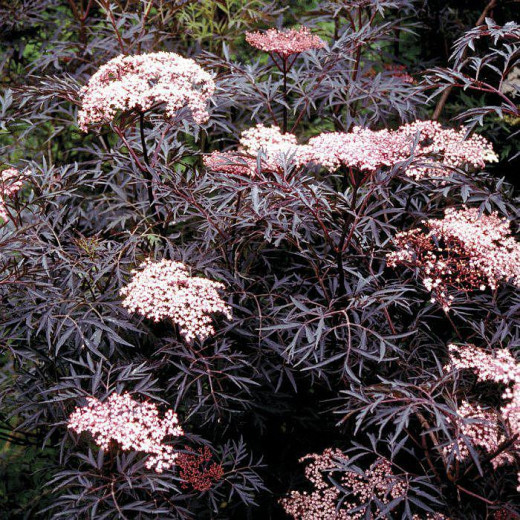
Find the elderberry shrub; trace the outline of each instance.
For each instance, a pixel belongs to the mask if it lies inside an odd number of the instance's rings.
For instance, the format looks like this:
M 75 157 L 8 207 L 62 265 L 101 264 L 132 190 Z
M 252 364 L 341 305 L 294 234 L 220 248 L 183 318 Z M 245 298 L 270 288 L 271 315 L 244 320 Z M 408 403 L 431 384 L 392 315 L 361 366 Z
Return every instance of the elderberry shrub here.
M 514 155 L 520 27 L 513 22 L 492 20 L 492 1 L 475 27 L 459 33 L 450 61 L 429 62 L 413 30 L 428 8 L 410 0 L 355 0 L 312 2 L 291 14 L 281 2 L 263 0 L 208 2 L 16 0 L 0 7 L 0 143 L 1 443 L 8 462 L 0 500 L 8 518 L 90 519 L 289 518 L 312 520 L 379 518 L 442 519 L 516 518 L 520 485 L 520 365 L 518 361 L 520 259 L 514 190 L 500 175 Z

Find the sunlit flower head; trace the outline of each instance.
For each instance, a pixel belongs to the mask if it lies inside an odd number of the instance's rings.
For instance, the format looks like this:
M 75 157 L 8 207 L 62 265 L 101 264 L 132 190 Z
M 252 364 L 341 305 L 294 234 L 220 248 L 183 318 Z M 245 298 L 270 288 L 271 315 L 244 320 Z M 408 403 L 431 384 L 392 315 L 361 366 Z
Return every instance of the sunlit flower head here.
M 81 108 L 78 114 L 78 122 L 80 129 L 86 132 L 91 125 L 99 125 L 111 122 L 119 113 L 134 111 L 143 112 L 163 106 L 166 117 L 172 119 L 184 108 L 189 109 L 194 121 L 199 124 L 206 122 L 209 116 L 207 110 L 207 102 L 214 92 L 215 85 L 209 73 L 200 67 L 194 60 L 182 57 L 174 53 L 159 52 L 155 53 L 130 56 L 121 55 L 111 60 L 100 68 L 90 79 L 88 83 L 81 91 Z

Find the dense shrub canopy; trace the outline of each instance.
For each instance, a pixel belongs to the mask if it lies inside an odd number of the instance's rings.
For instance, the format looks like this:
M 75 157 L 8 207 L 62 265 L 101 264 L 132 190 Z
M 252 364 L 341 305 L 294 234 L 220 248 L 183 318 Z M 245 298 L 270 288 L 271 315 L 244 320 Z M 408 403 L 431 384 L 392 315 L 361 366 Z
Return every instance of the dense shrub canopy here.
M 2 518 L 127 519 L 251 518 L 340 519 L 519 519 L 520 461 L 520 249 L 516 184 L 520 30 L 508 5 L 402 0 L 334 0 L 318 2 L 147 0 L 15 0 L 0 3 L 0 317 L 1 359 L 0 418 Z M 440 37 L 430 46 L 424 45 L 433 30 Z

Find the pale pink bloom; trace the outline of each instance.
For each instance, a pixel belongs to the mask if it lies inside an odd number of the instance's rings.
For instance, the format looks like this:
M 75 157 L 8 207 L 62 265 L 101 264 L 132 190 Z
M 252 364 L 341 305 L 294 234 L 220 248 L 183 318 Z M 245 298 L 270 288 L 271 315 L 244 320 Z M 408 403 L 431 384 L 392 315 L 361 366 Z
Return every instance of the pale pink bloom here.
M 417 121 L 410 124 L 404 124 L 396 130 L 385 129 L 376 131 L 355 127 L 348 133 L 325 133 L 310 139 L 306 150 L 301 152 L 300 163 L 312 162 L 319 164 L 329 171 L 335 171 L 341 166 L 351 167 L 363 171 L 371 172 L 383 167 L 391 167 L 413 156 L 416 163 L 427 162 L 433 167 L 418 166 L 413 164 L 404 172 L 409 176 L 419 179 L 427 176 L 438 175 L 438 168 L 484 167 L 487 162 L 499 160 L 493 151 L 491 143 L 481 136 L 474 135 L 465 140 L 465 131 L 445 128 L 435 121 Z
M 459 210 L 448 208 L 443 219 L 429 220 L 427 224 L 433 234 L 447 242 L 454 242 L 460 244 L 468 257 L 468 263 L 471 268 L 479 271 L 486 280 L 490 288 L 495 289 L 500 281 L 508 281 L 520 288 L 520 245 L 511 234 L 510 223 L 507 219 L 500 217 L 495 211 L 490 215 L 480 215 L 478 209 L 470 208 Z
M 520 365 L 506 348 L 493 353 L 489 353 L 471 344 L 463 345 L 448 345 L 450 361 L 445 370 L 452 368 L 461 369 L 470 369 L 477 375 L 478 381 L 499 383 L 507 386 L 501 397 L 506 403 L 499 409 L 499 413 L 488 411 L 484 411 L 478 406 L 474 406 L 464 402 L 462 408 L 459 408 L 459 414 L 463 417 L 470 417 L 483 419 L 486 424 L 478 423 L 463 426 L 462 431 L 475 445 L 479 446 L 489 453 L 494 452 L 506 439 L 499 430 L 499 414 L 504 422 L 508 425 L 511 435 L 520 435 Z M 496 468 L 503 464 L 514 462 L 513 452 L 520 453 L 520 442 L 518 441 L 507 450 L 491 461 Z M 469 453 L 464 446 L 460 454 L 460 458 L 465 458 Z
M 267 169 L 278 170 L 282 165 L 285 158 L 291 158 L 297 162 L 302 162 L 299 158 L 308 147 L 298 144 L 296 136 L 290 133 L 282 133 L 281 129 L 277 126 L 265 126 L 261 123 L 256 126 L 242 132 L 239 143 L 240 145 L 239 150 L 246 154 L 256 158 L 259 153 L 261 153 L 261 158 Z
M 495 213 L 481 216 L 476 208 L 467 208 L 460 210 L 448 208 L 443 219 L 432 219 L 422 222 L 428 231 L 417 229 L 399 233 L 394 238 L 398 250 L 387 255 L 388 266 L 407 265 L 418 269 L 424 285 L 428 291 L 432 292 L 432 299 L 439 302 L 446 311 L 450 308 L 453 298 L 449 293 L 449 287 L 465 291 L 484 290 L 488 287 L 494 289 L 502 282 L 509 282 L 516 286 L 520 286 L 520 245 L 511 234 L 509 222 Z
M 296 154 L 300 155 L 306 146 L 299 146 L 295 135 L 288 133 L 283 134 L 278 126 L 266 126 L 259 124 L 254 127 L 243 131 L 240 138 L 238 151 L 224 152 L 215 152 L 205 157 L 204 162 L 209 169 L 225 173 L 243 175 L 254 177 L 258 174 L 258 154 L 260 154 L 260 166 L 263 171 L 279 170 L 284 161 L 285 157 L 289 158 Z
M 14 168 L 8 168 L 0 173 L 0 217 L 5 221 L 9 219 L 9 216 L 6 207 L 6 199 L 16 194 L 21 188 L 23 184 L 20 172 Z
M 207 110 L 207 102 L 214 92 L 215 86 L 210 74 L 200 67 L 194 60 L 182 57 L 174 53 L 159 52 L 155 53 L 130 56 L 121 55 L 111 60 L 100 68 L 90 79 L 88 83 L 81 91 L 82 106 L 78 114 L 78 123 L 81 130 L 88 131 L 89 125 L 99 125 L 111 122 L 117 114 L 130 111 L 144 112 L 163 105 L 166 118 L 174 118 L 181 109 L 188 107 L 195 122 L 199 124 L 206 122 L 209 116 Z
M 159 262 L 147 261 L 140 266 L 140 271 L 133 270 L 133 277 L 129 285 L 122 289 L 121 293 L 125 298 L 122 303 L 130 312 L 135 312 L 157 322 L 166 319 L 172 320 L 179 328 L 186 341 L 190 342 L 197 338 L 203 340 L 216 333 L 211 320 L 214 314 L 221 313 L 229 319 L 232 318 L 230 307 L 224 302 L 219 293 L 225 288 L 223 284 L 199 277 L 190 276 L 187 267 L 182 263 L 164 259 Z
M 520 384 L 520 365 L 515 359 L 508 349 L 501 349 L 492 354 L 471 344 L 463 345 L 450 344 L 448 347 L 450 359 L 450 364 L 445 368 L 470 369 L 477 375 L 479 381 L 486 382 L 484 381 L 506 384 Z
M 446 129 L 434 121 L 417 121 L 410 124 L 403 125 L 396 130 L 383 129 L 377 131 L 356 127 L 350 132 L 339 132 L 323 133 L 310 139 L 307 144 L 299 145 L 295 135 L 288 133 L 283 134 L 277 126 L 268 127 L 261 124 L 242 132 L 239 151 L 254 156 L 261 152 L 271 169 L 279 168 L 285 156 L 298 166 L 318 165 L 331 172 L 337 171 L 341 166 L 369 173 L 381 168 L 390 168 L 413 157 L 412 164 L 406 168 L 405 174 L 416 179 L 433 176 L 446 175 L 446 169 L 469 167 L 474 168 L 484 167 L 486 163 L 497 160 L 490 143 L 482 136 L 474 135 L 465 140 L 465 130 Z
M 462 401 L 457 411 L 459 417 L 453 421 L 457 423 L 458 436 L 454 444 L 448 445 L 442 449 L 446 455 L 453 451 L 455 458 L 460 461 L 470 457 L 470 452 L 466 443 L 468 439 L 473 446 L 480 448 L 489 454 L 494 453 L 506 440 L 500 427 L 498 414 L 494 411 L 486 410 L 477 404 L 472 404 L 466 401 Z M 491 462 L 495 468 L 505 464 L 514 463 L 514 456 L 510 453 L 505 451 L 493 458 Z M 466 442 L 463 441 L 465 436 Z M 453 449 L 456 445 L 457 449 Z
M 376 498 L 385 505 L 394 499 L 404 496 L 407 491 L 408 487 L 406 482 L 397 478 L 393 473 L 391 464 L 388 460 L 381 458 L 377 460 L 361 476 L 353 471 L 334 472 L 330 475 L 344 488 L 350 491 L 352 498 L 349 502 L 344 501 L 339 505 L 340 491 L 325 477 L 332 470 L 337 469 L 339 464 L 348 460 L 339 450 L 327 449 L 321 454 L 311 454 L 301 458 L 300 462 L 311 460 L 305 470 L 306 477 L 314 487 L 314 491 L 308 492 L 292 491 L 289 496 L 280 501 L 286 512 L 297 520 L 360 520 L 365 518 L 366 508 L 361 507 L 358 512 L 349 512 L 349 510 L 363 505 Z
M 325 133 L 310 139 L 306 151 L 300 155 L 300 162 L 307 163 L 312 162 L 320 165 L 327 170 L 333 172 L 342 166 L 354 168 L 363 171 L 373 171 L 382 167 L 389 167 L 409 157 L 411 152 L 411 141 L 400 139 L 397 133 L 388 130 L 372 131 L 372 130 L 355 127 L 352 132 L 346 133 L 337 132 Z
M 290 152 L 296 148 L 298 144 L 296 136 L 290 133 L 282 133 L 279 127 L 274 125 L 270 126 L 265 126 L 262 124 L 257 124 L 256 126 L 246 130 L 241 133 L 240 141 L 240 145 L 244 152 L 256 156 L 260 150 L 264 151 L 266 154 L 273 155 Z
M 263 33 L 259 32 L 250 32 L 246 33 L 246 41 L 252 46 L 265 52 L 278 54 L 285 58 L 291 55 L 301 53 L 310 50 L 323 48 L 326 44 L 319 36 L 313 35 L 307 27 L 302 26 L 298 29 L 280 30 L 272 28 Z
M 157 473 L 161 473 L 165 470 L 172 468 L 178 455 L 172 446 L 165 443 L 166 437 L 179 437 L 184 433 L 182 428 L 179 424 L 177 414 L 172 410 L 168 410 L 161 420 L 156 404 L 136 401 L 127 393 L 121 394 L 112 393 L 104 403 L 95 398 L 87 398 L 87 406 L 78 408 L 70 415 L 67 427 L 79 434 L 83 432 L 89 432 L 98 446 L 107 451 L 113 443 L 118 443 L 123 450 L 139 451 L 149 454 L 145 464 L 147 468 L 154 469 Z
M 498 157 L 493 150 L 491 143 L 482 136 L 475 134 L 466 139 L 466 129 L 443 128 L 441 124 L 435 121 L 416 121 L 416 122 L 399 127 L 398 133 L 405 139 L 411 140 L 419 136 L 419 142 L 414 154 L 418 158 L 433 159 L 434 166 L 453 168 L 460 168 L 468 166 L 476 169 L 485 167 L 486 163 L 493 162 L 498 162 Z M 417 167 L 412 167 L 406 172 L 409 176 L 420 179 L 426 176 L 438 175 L 437 168 Z

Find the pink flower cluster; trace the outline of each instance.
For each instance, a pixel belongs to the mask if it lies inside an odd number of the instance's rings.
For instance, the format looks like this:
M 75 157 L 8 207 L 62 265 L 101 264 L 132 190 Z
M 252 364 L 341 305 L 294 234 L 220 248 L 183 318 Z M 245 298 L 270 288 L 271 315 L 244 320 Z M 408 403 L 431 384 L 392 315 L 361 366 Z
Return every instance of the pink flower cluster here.
M 266 154 L 274 156 L 286 153 L 296 149 L 298 145 L 296 137 L 292 134 L 288 133 L 284 133 L 275 125 L 268 127 L 261 124 L 256 125 L 256 126 L 242 132 L 239 143 L 245 153 L 256 156 L 261 150 Z
M 8 168 L 0 173 L 0 218 L 7 221 L 9 217 L 6 207 L 6 199 L 16 194 L 21 188 L 23 184 L 20 172 L 14 168 Z
M 100 125 L 112 121 L 117 114 L 134 110 L 144 112 L 164 104 L 166 117 L 174 118 L 179 110 L 186 107 L 190 110 L 193 118 L 199 125 L 208 120 L 207 101 L 214 93 L 215 85 L 209 73 L 202 69 L 194 60 L 182 57 L 174 53 L 159 52 L 147 54 L 130 56 L 120 55 L 102 66 L 91 78 L 81 92 L 82 105 L 78 115 L 78 123 L 81 130 L 88 131 L 89 125 Z
M 203 492 L 208 491 L 214 484 L 222 479 L 224 475 L 224 471 L 222 465 L 212 461 L 212 454 L 208 446 L 200 447 L 197 452 L 185 445 L 186 453 L 180 453 L 177 460 L 177 465 L 179 469 L 179 476 L 183 481 L 180 486 L 184 489 L 191 487 L 196 491 Z
M 156 404 L 135 401 L 128 393 L 120 394 L 112 393 L 104 403 L 95 398 L 87 398 L 88 404 L 84 407 L 79 407 L 70 415 L 67 427 L 79 434 L 86 431 L 90 432 L 98 446 L 104 450 L 108 450 L 112 442 L 117 442 L 123 450 L 131 450 L 144 452 L 150 455 L 145 463 L 146 467 L 160 473 L 172 467 L 178 455 L 172 446 L 165 444 L 164 439 L 168 437 L 179 437 L 184 433 L 182 428 L 179 424 L 177 414 L 172 410 L 168 410 L 161 420 Z
M 392 500 L 405 495 L 408 487 L 406 482 L 398 479 L 393 473 L 391 464 L 388 460 L 381 458 L 375 462 L 361 475 L 353 471 L 342 472 L 340 478 L 336 472 L 333 476 L 343 488 L 348 488 L 354 500 L 350 502 L 339 502 L 340 492 L 334 484 L 326 480 L 326 475 L 333 471 L 338 469 L 338 462 L 349 460 L 339 450 L 327 449 L 321 454 L 311 454 L 301 458 L 300 462 L 311 460 L 305 470 L 306 477 L 313 484 L 315 491 L 309 492 L 302 492 L 292 491 L 289 496 L 280 501 L 286 512 L 298 520 L 360 520 L 366 517 L 370 502 L 375 498 L 381 503 L 386 505 Z M 350 512 L 353 508 L 359 508 L 356 512 Z
M 203 340 L 215 333 L 212 323 L 212 314 L 220 313 L 231 319 L 231 309 L 221 298 L 218 291 L 225 289 L 223 284 L 199 277 L 191 277 L 188 272 L 187 267 L 182 263 L 164 259 L 159 262 L 153 262 L 149 260 L 143 263 L 140 271 L 133 271 L 133 277 L 130 283 L 121 290 L 121 294 L 126 297 L 121 304 L 131 312 L 136 312 L 155 321 L 170 319 L 179 326 L 180 332 L 188 343 L 196 338 Z
M 418 121 L 403 125 L 395 131 L 386 129 L 375 131 L 358 127 L 347 133 L 323 133 L 310 139 L 307 144 L 299 145 L 295 135 L 288 133 L 283 134 L 277 126 L 267 127 L 261 124 L 243 132 L 240 141 L 240 151 L 254 157 L 261 151 L 270 169 L 278 169 L 283 156 L 289 156 L 298 167 L 316 163 L 332 173 L 342 166 L 366 172 L 373 172 L 380 168 L 393 166 L 414 156 L 414 160 L 405 172 L 408 176 L 418 179 L 439 174 L 440 169 L 445 176 L 445 168 L 484 167 L 486 163 L 497 160 L 490 143 L 482 136 L 474 135 L 465 140 L 465 130 L 446 129 L 434 121 Z
M 406 72 L 406 68 L 404 65 L 392 64 L 385 64 L 384 69 L 388 71 L 394 77 L 399 78 L 405 83 L 411 84 L 415 83 L 415 79 L 410 75 Z
M 204 162 L 207 167 L 212 170 L 230 174 L 243 175 L 254 177 L 258 174 L 258 154 L 261 153 L 260 160 L 260 166 L 263 171 L 278 170 L 284 156 L 299 155 L 304 147 L 299 145 L 295 136 L 289 133 L 283 134 L 279 127 L 273 125 L 269 127 L 259 124 L 241 133 L 239 151 L 223 152 L 215 152 L 205 157 Z
M 417 121 L 413 123 L 403 125 L 394 131 L 386 129 L 375 131 L 356 127 L 349 133 L 325 133 L 310 139 L 308 145 L 301 155 L 300 162 L 313 162 L 321 165 L 331 172 L 342 166 L 350 167 L 369 172 L 382 167 L 390 167 L 408 159 L 413 155 L 416 162 L 428 162 L 428 166 L 410 165 L 405 174 L 418 179 L 436 174 L 437 168 L 484 167 L 487 162 L 499 160 L 493 151 L 491 143 L 481 136 L 474 135 L 465 140 L 465 129 L 456 130 L 442 127 L 437 121 Z
M 278 54 L 284 58 L 310 50 L 323 48 L 326 44 L 319 36 L 313 35 L 307 27 L 302 26 L 298 29 L 280 30 L 272 28 L 263 33 L 259 32 L 250 32 L 246 33 L 246 41 L 252 46 L 265 52 Z
M 450 287 L 465 291 L 484 290 L 488 287 L 495 289 L 500 281 L 509 282 L 520 287 L 520 245 L 511 234 L 509 222 L 495 214 L 481 216 L 476 208 L 467 208 L 460 210 L 448 208 L 443 219 L 431 219 L 423 222 L 428 231 L 417 229 L 396 234 L 395 240 L 398 250 L 387 255 L 388 266 L 407 265 L 419 269 L 424 286 L 433 294 L 432 300 L 440 303 L 446 311 L 454 299 L 447 293 Z
M 258 172 L 258 163 L 256 158 L 237 152 L 223 152 L 215 151 L 203 158 L 204 164 L 208 169 L 213 171 L 231 175 L 237 175 L 255 177 Z
M 502 418 L 508 425 L 512 435 L 520 435 L 520 365 L 507 349 L 500 350 L 493 355 L 473 345 L 453 345 L 449 345 L 450 364 L 445 369 L 453 368 L 458 369 L 470 369 L 476 374 L 479 381 L 484 382 L 492 382 L 507 385 L 502 397 L 506 403 L 500 408 L 499 413 Z M 472 407 L 469 403 L 465 403 L 458 414 L 464 417 L 475 417 L 484 418 L 488 424 L 484 430 L 473 423 L 466 432 L 463 428 L 463 433 L 473 441 L 475 445 L 483 447 L 487 452 L 493 452 L 506 439 L 498 433 L 498 423 L 499 415 L 493 412 L 484 412 L 478 407 Z M 508 452 L 501 455 L 492 461 L 495 467 L 507 463 L 513 462 L 512 454 Z M 520 442 L 517 441 L 511 449 L 520 453 Z M 461 458 L 468 455 L 461 451 Z M 520 474 L 519 476 L 519 492 L 520 490 Z
M 506 439 L 501 431 L 498 414 L 493 411 L 483 409 L 480 405 L 462 401 L 457 411 L 460 418 L 456 421 L 458 429 L 458 439 L 452 444 L 444 447 L 443 450 L 446 455 L 454 451 L 455 458 L 460 461 L 469 457 L 470 453 L 469 449 L 463 438 L 469 439 L 474 446 L 482 449 L 487 453 L 493 453 Z M 510 453 L 502 452 L 491 461 L 494 467 L 496 468 L 504 464 L 513 463 L 514 459 Z M 454 450 L 454 445 L 458 447 Z

